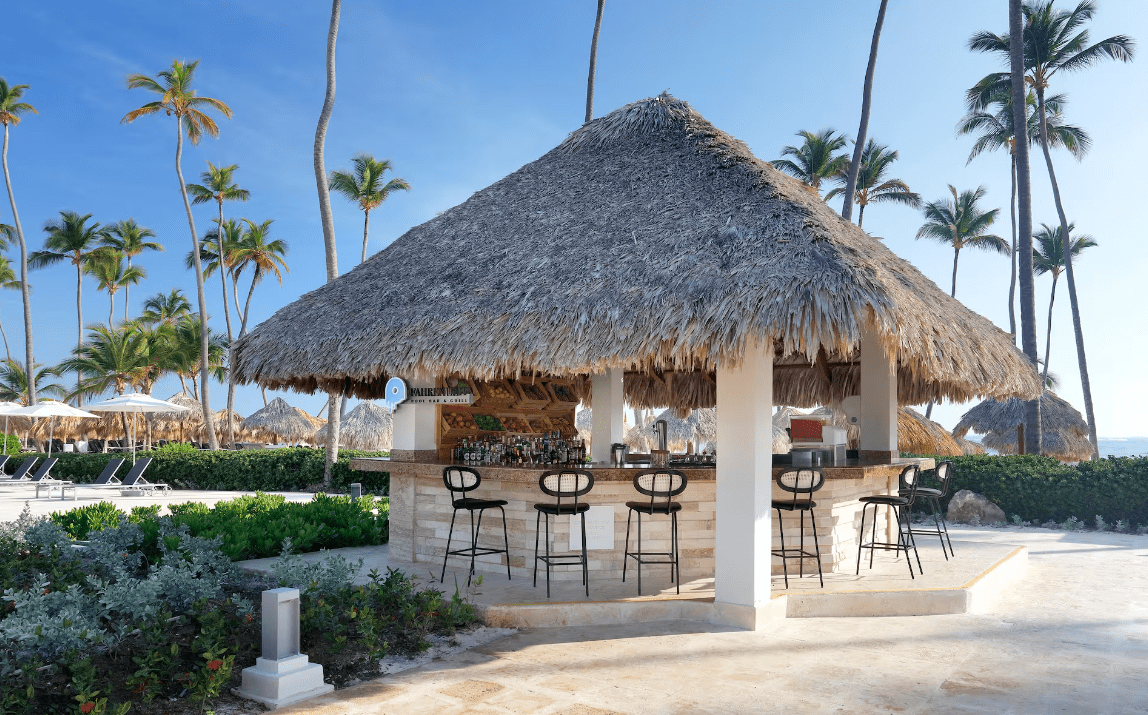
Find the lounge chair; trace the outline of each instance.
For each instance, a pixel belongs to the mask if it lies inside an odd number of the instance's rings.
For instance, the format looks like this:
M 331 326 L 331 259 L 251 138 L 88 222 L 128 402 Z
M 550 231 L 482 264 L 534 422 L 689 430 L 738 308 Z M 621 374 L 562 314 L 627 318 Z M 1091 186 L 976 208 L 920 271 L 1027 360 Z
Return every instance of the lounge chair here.
M 3 469 L 7 462 L 11 458 L 5 454 L 0 454 L 0 475 L 3 475 Z
M 143 473 L 153 460 L 152 458 L 140 458 L 118 486 L 122 496 L 135 496 L 135 492 L 146 492 L 153 495 L 158 491 L 170 492 L 170 486 L 166 484 L 149 482 L 142 477 Z
M 50 475 L 51 470 L 59 460 L 54 457 L 46 460 L 42 463 L 33 476 L 24 483 L 36 485 L 36 497 L 39 498 L 42 489 L 47 489 L 49 498 L 53 489 L 61 489 L 61 500 L 64 496 L 63 487 L 73 485 L 73 482 L 66 480 L 60 480 L 55 478 Z
M 16 470 L 4 483 L 9 483 L 27 481 L 29 473 L 39 458 L 35 456 L 29 456 L 23 461 Z
M 59 487 L 61 491 L 60 498 L 65 499 L 66 491 L 70 489 L 73 493 L 73 501 L 77 500 L 77 487 L 90 489 L 99 488 L 118 488 L 121 483 L 114 475 L 126 460 L 122 458 L 116 458 L 110 460 L 94 482 L 86 484 L 74 484 L 70 482 L 49 485 L 49 497 L 52 488 Z M 39 487 L 36 494 L 39 496 Z

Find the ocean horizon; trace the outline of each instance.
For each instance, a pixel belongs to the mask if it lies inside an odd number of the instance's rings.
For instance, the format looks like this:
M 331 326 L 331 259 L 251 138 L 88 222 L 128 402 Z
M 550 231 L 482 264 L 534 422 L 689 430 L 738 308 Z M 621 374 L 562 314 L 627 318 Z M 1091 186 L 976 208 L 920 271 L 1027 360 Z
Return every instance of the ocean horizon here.
M 1148 457 L 1148 437 L 1130 437 L 1120 438 L 1098 437 L 1098 444 L 1100 457 L 1130 457 L 1135 456 Z M 966 438 L 979 443 L 981 440 L 981 435 L 970 434 Z M 996 454 L 990 448 L 987 453 Z

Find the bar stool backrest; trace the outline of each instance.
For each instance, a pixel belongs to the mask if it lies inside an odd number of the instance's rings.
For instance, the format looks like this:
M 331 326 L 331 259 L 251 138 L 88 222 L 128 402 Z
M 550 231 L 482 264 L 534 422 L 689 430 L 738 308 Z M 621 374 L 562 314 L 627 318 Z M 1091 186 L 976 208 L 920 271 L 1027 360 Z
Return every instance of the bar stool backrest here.
M 825 477 L 823 470 L 809 469 L 802 469 L 798 470 L 782 472 L 775 481 L 780 488 L 794 494 L 810 494 L 824 487 Z
M 643 470 L 634 477 L 633 483 L 635 488 L 639 493 L 649 496 L 651 507 L 655 506 L 655 501 L 662 498 L 666 507 L 670 504 L 672 497 L 681 494 L 686 488 L 688 480 L 683 472 L 670 469 L 659 468 Z
M 903 495 L 907 497 L 908 501 L 907 506 L 912 506 L 914 502 L 919 482 L 919 468 L 916 464 L 912 464 L 905 467 L 900 474 L 900 486 Z
M 547 472 L 542 474 L 539 479 L 539 488 L 547 495 L 556 497 L 558 506 L 562 505 L 564 499 L 573 500 L 574 505 L 579 503 L 578 497 L 585 495 L 593 488 L 594 478 L 592 473 L 586 470 L 571 469 Z
M 450 491 L 452 502 L 455 498 L 455 491 L 462 496 L 467 492 L 475 489 L 481 484 L 481 475 L 475 470 L 464 467 L 446 467 L 443 471 L 443 480 L 446 488 Z
M 940 497 L 945 497 L 948 493 L 951 484 L 952 478 L 955 474 L 955 469 L 952 461 L 944 461 L 937 464 L 935 471 L 936 477 L 941 485 L 941 493 Z

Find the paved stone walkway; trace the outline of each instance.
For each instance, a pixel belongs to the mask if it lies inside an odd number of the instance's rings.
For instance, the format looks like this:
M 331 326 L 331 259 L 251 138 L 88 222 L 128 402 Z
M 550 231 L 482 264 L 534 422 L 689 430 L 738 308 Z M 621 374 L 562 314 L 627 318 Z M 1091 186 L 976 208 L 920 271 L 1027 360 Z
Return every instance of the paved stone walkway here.
M 339 692 L 281 712 L 320 715 L 432 715 L 530 713 L 545 715 L 584 715 L 658 713 L 1034 713 L 1148 713 L 1148 537 L 1111 534 L 1071 534 L 1038 529 L 961 529 L 959 539 L 1029 545 L 1029 576 L 989 614 L 894 618 L 787 619 L 757 633 L 684 622 L 531 630 L 440 661 Z

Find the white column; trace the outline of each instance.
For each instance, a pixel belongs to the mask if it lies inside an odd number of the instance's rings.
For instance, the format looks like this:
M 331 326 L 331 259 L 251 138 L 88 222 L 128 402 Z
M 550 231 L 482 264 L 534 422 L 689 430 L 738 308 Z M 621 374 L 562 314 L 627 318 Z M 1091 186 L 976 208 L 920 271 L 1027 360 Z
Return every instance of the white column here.
M 860 385 L 861 414 L 860 419 L 860 451 L 896 456 L 898 448 L 897 419 L 897 381 L 895 356 L 887 355 L 879 337 L 873 329 L 867 326 L 862 333 L 860 367 L 861 374 Z
M 624 413 L 623 370 L 619 368 L 608 368 L 604 374 L 596 374 L 592 376 L 593 403 L 591 437 L 591 459 L 597 463 L 607 463 L 611 457 L 610 451 L 613 443 L 621 443 L 624 439 Z
M 771 534 L 773 353 L 772 342 L 762 345 L 750 345 L 741 366 L 717 369 L 717 442 L 715 571 L 717 619 L 751 629 L 761 622 L 765 607 L 769 605 L 771 581 Z
M 435 404 L 399 404 L 392 417 L 393 432 L 392 443 L 392 450 L 426 451 L 436 449 L 435 438 L 436 427 L 435 422 L 436 417 Z M 434 387 L 434 380 L 415 381 L 408 380 L 408 387 Z

